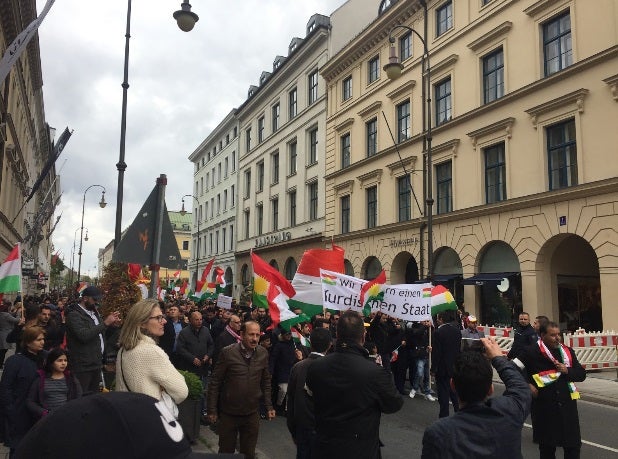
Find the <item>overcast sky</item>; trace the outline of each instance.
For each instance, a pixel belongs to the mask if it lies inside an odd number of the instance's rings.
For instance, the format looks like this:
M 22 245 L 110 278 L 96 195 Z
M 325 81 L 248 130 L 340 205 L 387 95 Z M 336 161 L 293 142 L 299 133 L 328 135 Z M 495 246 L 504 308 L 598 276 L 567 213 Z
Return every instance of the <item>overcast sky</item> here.
M 346 0 L 231 0 L 219 1 L 192 0 L 192 9 L 200 18 L 193 31 L 186 33 L 179 30 L 171 14 L 180 7 L 181 0 L 132 0 L 132 7 L 126 145 L 124 195 L 122 227 L 126 228 L 133 220 L 161 173 L 167 174 L 166 204 L 169 210 L 180 210 L 181 196 L 192 192 L 193 167 L 187 158 L 230 111 L 244 102 L 249 85 L 257 83 L 262 70 L 270 71 L 276 55 L 287 55 L 287 48 L 293 36 L 304 37 L 306 24 L 313 13 L 329 15 Z M 86 196 L 84 227 L 88 229 L 89 240 L 83 243 L 82 274 L 96 274 L 97 252 L 114 238 L 120 131 L 127 0 L 96 2 L 84 0 L 57 0 L 39 29 L 46 121 L 60 134 L 66 126 L 73 130 L 73 135 L 56 164 L 61 176 L 62 201 L 55 215 L 63 214 L 52 239 L 68 267 L 76 234 L 78 247 L 83 194 L 88 185 L 99 184 L 106 188 L 107 207 L 101 209 L 98 205 L 101 195 L 99 188 L 91 187 Z M 46 0 L 37 0 L 37 11 L 42 10 Z

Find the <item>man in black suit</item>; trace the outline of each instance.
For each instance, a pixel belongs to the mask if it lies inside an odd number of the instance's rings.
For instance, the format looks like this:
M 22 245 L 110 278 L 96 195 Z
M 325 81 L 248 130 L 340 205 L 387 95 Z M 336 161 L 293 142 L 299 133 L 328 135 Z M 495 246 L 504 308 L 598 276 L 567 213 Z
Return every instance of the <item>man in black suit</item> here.
M 394 413 L 401 409 L 404 401 L 396 388 L 390 373 L 370 360 L 368 353 L 363 347 L 365 334 L 363 318 L 355 311 L 346 311 L 341 316 L 337 325 L 337 340 L 335 352 L 317 360 L 308 368 L 306 381 L 307 393 L 313 398 L 316 429 L 316 441 L 312 456 L 321 459 L 338 459 L 346 457 L 376 459 L 380 457 L 379 425 L 382 413 Z
M 456 321 L 455 310 L 448 310 L 437 314 L 437 318 L 438 328 L 435 333 L 432 347 L 431 370 L 431 374 L 435 376 L 438 399 L 440 408 L 439 413 L 440 418 L 449 416 L 449 397 L 453 405 L 455 412 L 459 409 L 457 396 L 450 385 L 450 381 L 453 374 L 453 366 L 456 358 L 460 352 L 461 340 L 462 334 Z
M 168 355 L 172 364 L 176 365 L 177 361 L 176 350 L 176 343 L 177 337 L 180 332 L 186 325 L 185 321 L 180 312 L 179 308 L 175 305 L 170 305 L 167 309 L 167 320 L 164 326 L 164 332 L 159 341 L 159 345 Z
M 315 420 L 312 400 L 307 395 L 304 388 L 308 369 L 318 358 L 324 357 L 331 344 L 331 334 L 329 330 L 324 328 L 315 328 L 310 335 L 311 352 L 307 358 L 295 364 L 292 369 L 289 380 L 287 396 L 287 426 L 297 448 L 297 459 L 307 459 L 311 458 L 315 436 Z

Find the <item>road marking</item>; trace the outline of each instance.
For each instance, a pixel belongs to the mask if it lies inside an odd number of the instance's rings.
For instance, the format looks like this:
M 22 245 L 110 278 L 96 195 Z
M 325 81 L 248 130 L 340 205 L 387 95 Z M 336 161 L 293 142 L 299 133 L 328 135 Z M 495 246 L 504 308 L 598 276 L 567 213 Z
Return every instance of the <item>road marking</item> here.
M 582 443 L 595 447 L 613 452 L 614 452 L 618 453 L 618 449 L 607 446 L 592 442 L 584 440 L 582 440 Z M 525 423 L 523 425 L 528 428 L 532 428 L 532 425 Z

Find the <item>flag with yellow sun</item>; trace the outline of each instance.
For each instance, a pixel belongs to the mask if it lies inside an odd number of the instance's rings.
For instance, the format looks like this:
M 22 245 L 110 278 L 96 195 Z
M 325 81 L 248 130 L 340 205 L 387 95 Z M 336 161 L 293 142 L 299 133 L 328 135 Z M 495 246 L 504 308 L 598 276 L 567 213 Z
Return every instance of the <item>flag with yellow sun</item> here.
M 386 277 L 385 272 L 383 269 L 380 274 L 374 279 L 364 284 L 360 292 L 360 304 L 363 305 L 363 315 L 368 317 L 371 312 L 371 302 L 375 300 L 383 300 L 384 296 L 384 293 L 382 289 L 386 282 Z

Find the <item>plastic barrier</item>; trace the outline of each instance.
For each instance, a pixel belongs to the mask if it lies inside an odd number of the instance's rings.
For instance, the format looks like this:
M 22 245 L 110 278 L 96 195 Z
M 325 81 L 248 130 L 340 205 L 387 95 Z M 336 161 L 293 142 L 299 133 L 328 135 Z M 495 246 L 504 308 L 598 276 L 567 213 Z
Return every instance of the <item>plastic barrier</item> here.
M 573 348 L 581 365 L 587 370 L 618 368 L 618 335 L 615 331 L 597 332 L 587 332 L 582 329 L 578 329 L 572 334 L 564 334 L 563 337 L 564 344 Z
M 497 327 L 485 325 L 478 325 L 477 329 L 484 332 L 486 336 L 493 336 L 496 340 L 496 341 L 500 346 L 504 355 L 508 354 L 512 346 L 513 342 L 513 335 L 511 327 Z

